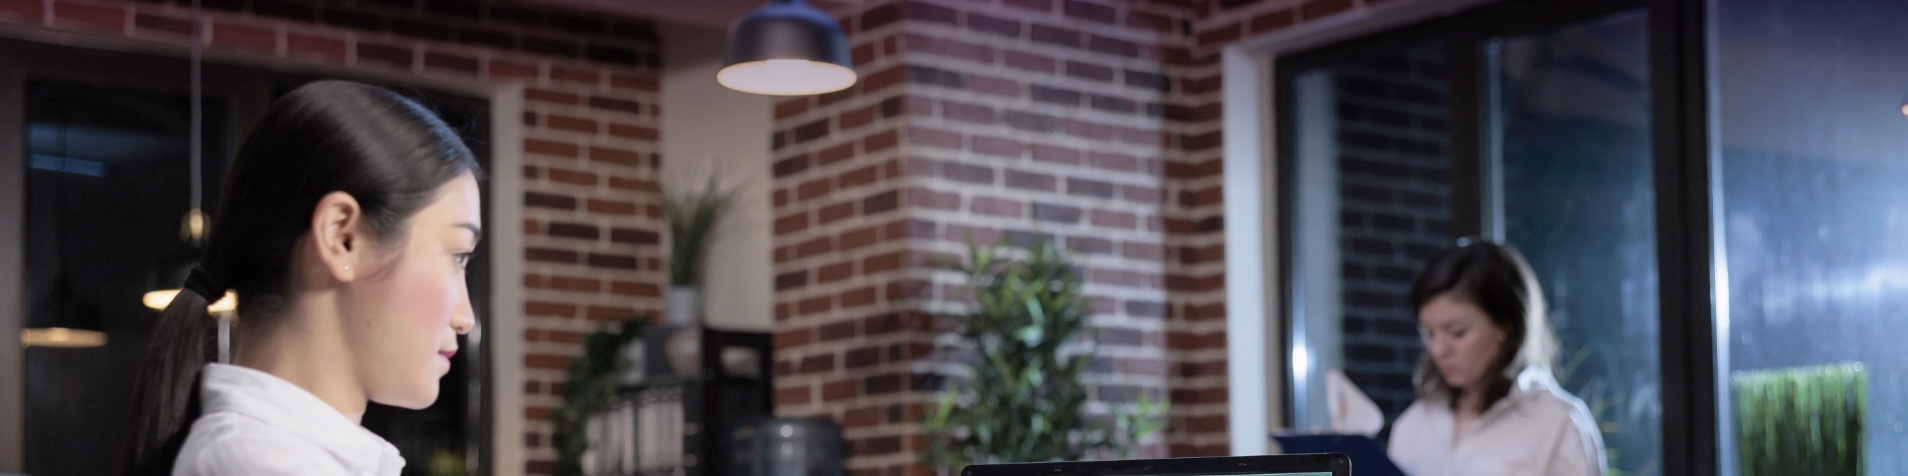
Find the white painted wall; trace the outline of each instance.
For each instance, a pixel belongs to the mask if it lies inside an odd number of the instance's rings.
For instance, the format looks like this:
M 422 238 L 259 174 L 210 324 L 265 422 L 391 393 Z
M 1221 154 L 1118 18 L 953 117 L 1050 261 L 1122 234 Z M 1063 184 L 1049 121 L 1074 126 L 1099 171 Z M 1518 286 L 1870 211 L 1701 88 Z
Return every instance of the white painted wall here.
M 489 237 L 492 262 L 491 313 L 488 326 L 473 331 L 466 339 L 481 341 L 491 346 L 491 373 L 489 382 L 492 392 L 492 475 L 521 475 L 525 467 L 525 449 L 521 439 L 524 434 L 524 379 L 523 305 L 525 301 L 523 287 L 513 285 L 524 275 L 523 227 L 492 225 Z M 515 83 L 498 87 L 489 92 L 492 129 L 492 170 L 518 170 L 523 166 L 522 145 L 523 84 Z M 493 210 L 490 214 L 497 223 L 521 223 L 523 219 L 523 201 L 514 198 L 523 196 L 523 179 L 520 174 L 497 174 L 490 177 Z
M 710 254 L 705 286 L 705 314 L 708 325 L 722 329 L 768 331 L 772 326 L 771 189 L 772 183 L 769 133 L 772 126 L 772 100 L 768 97 L 742 93 L 724 88 L 715 81 L 726 43 L 726 31 L 664 23 L 660 27 L 664 51 L 660 101 L 662 116 L 660 128 L 663 163 L 660 176 L 666 186 L 701 186 L 711 173 L 717 173 L 722 186 L 736 188 L 736 202 L 729 215 L 718 225 L 717 241 Z

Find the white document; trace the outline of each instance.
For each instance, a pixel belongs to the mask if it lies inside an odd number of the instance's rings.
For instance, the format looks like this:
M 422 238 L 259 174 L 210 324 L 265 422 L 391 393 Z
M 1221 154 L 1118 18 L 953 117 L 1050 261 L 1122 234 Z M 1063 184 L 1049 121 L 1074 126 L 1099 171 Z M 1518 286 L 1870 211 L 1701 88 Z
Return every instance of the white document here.
M 1373 438 L 1384 426 L 1383 414 L 1371 399 L 1359 389 L 1340 370 L 1332 370 L 1327 375 L 1327 399 L 1330 406 L 1330 427 L 1333 433 L 1362 435 Z

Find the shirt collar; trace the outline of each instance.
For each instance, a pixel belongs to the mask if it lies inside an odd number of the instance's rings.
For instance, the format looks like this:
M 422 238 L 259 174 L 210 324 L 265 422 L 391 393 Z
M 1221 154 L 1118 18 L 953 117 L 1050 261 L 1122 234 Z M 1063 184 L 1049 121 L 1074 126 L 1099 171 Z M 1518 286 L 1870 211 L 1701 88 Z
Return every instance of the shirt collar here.
M 1548 368 L 1533 366 L 1520 371 L 1513 381 L 1510 391 L 1506 396 L 1493 404 L 1484 414 L 1488 415 L 1492 413 L 1514 411 L 1523 403 L 1554 392 L 1561 392 L 1561 388 L 1554 376 Z
M 382 438 L 347 418 L 341 413 L 308 391 L 274 375 L 246 367 L 213 363 L 203 369 L 201 395 L 204 413 L 231 412 L 258 419 L 271 426 L 289 432 L 315 444 L 341 462 L 361 471 L 372 471 L 378 474 L 396 474 L 405 462 L 396 448 Z

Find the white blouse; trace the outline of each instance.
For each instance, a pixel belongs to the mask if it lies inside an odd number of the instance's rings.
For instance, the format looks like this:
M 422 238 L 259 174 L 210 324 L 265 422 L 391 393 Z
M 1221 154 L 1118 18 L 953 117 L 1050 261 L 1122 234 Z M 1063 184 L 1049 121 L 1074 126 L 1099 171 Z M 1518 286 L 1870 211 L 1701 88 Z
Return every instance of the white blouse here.
M 1605 465 L 1603 441 L 1596 422 L 1582 401 L 1561 389 L 1548 371 L 1533 369 L 1519 375 L 1512 391 L 1482 414 L 1460 440 L 1453 444 L 1455 416 L 1447 400 L 1437 399 L 1416 401 L 1395 422 L 1389 442 L 1388 456 L 1407 474 L 1413 476 L 1499 476 L 1528 475 L 1570 476 L 1603 476 Z
M 244 367 L 209 363 L 201 373 L 202 416 L 194 423 L 173 468 L 173 475 L 247 476 L 310 475 L 397 476 L 405 463 L 396 448 L 304 389 L 268 373 Z

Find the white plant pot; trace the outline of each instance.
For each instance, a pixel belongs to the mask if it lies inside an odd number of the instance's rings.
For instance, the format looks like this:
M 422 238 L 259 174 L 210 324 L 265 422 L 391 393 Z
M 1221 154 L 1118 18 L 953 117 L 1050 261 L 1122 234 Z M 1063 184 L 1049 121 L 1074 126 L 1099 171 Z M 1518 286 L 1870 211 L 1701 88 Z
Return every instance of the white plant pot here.
M 700 289 L 693 287 L 670 288 L 665 295 L 665 324 L 676 329 L 667 339 L 664 350 L 671 369 L 679 376 L 695 376 L 699 371 L 700 347 L 700 333 L 703 302 Z
M 703 303 L 701 289 L 693 287 L 672 287 L 666 291 L 664 306 L 664 323 L 673 326 L 700 326 Z

